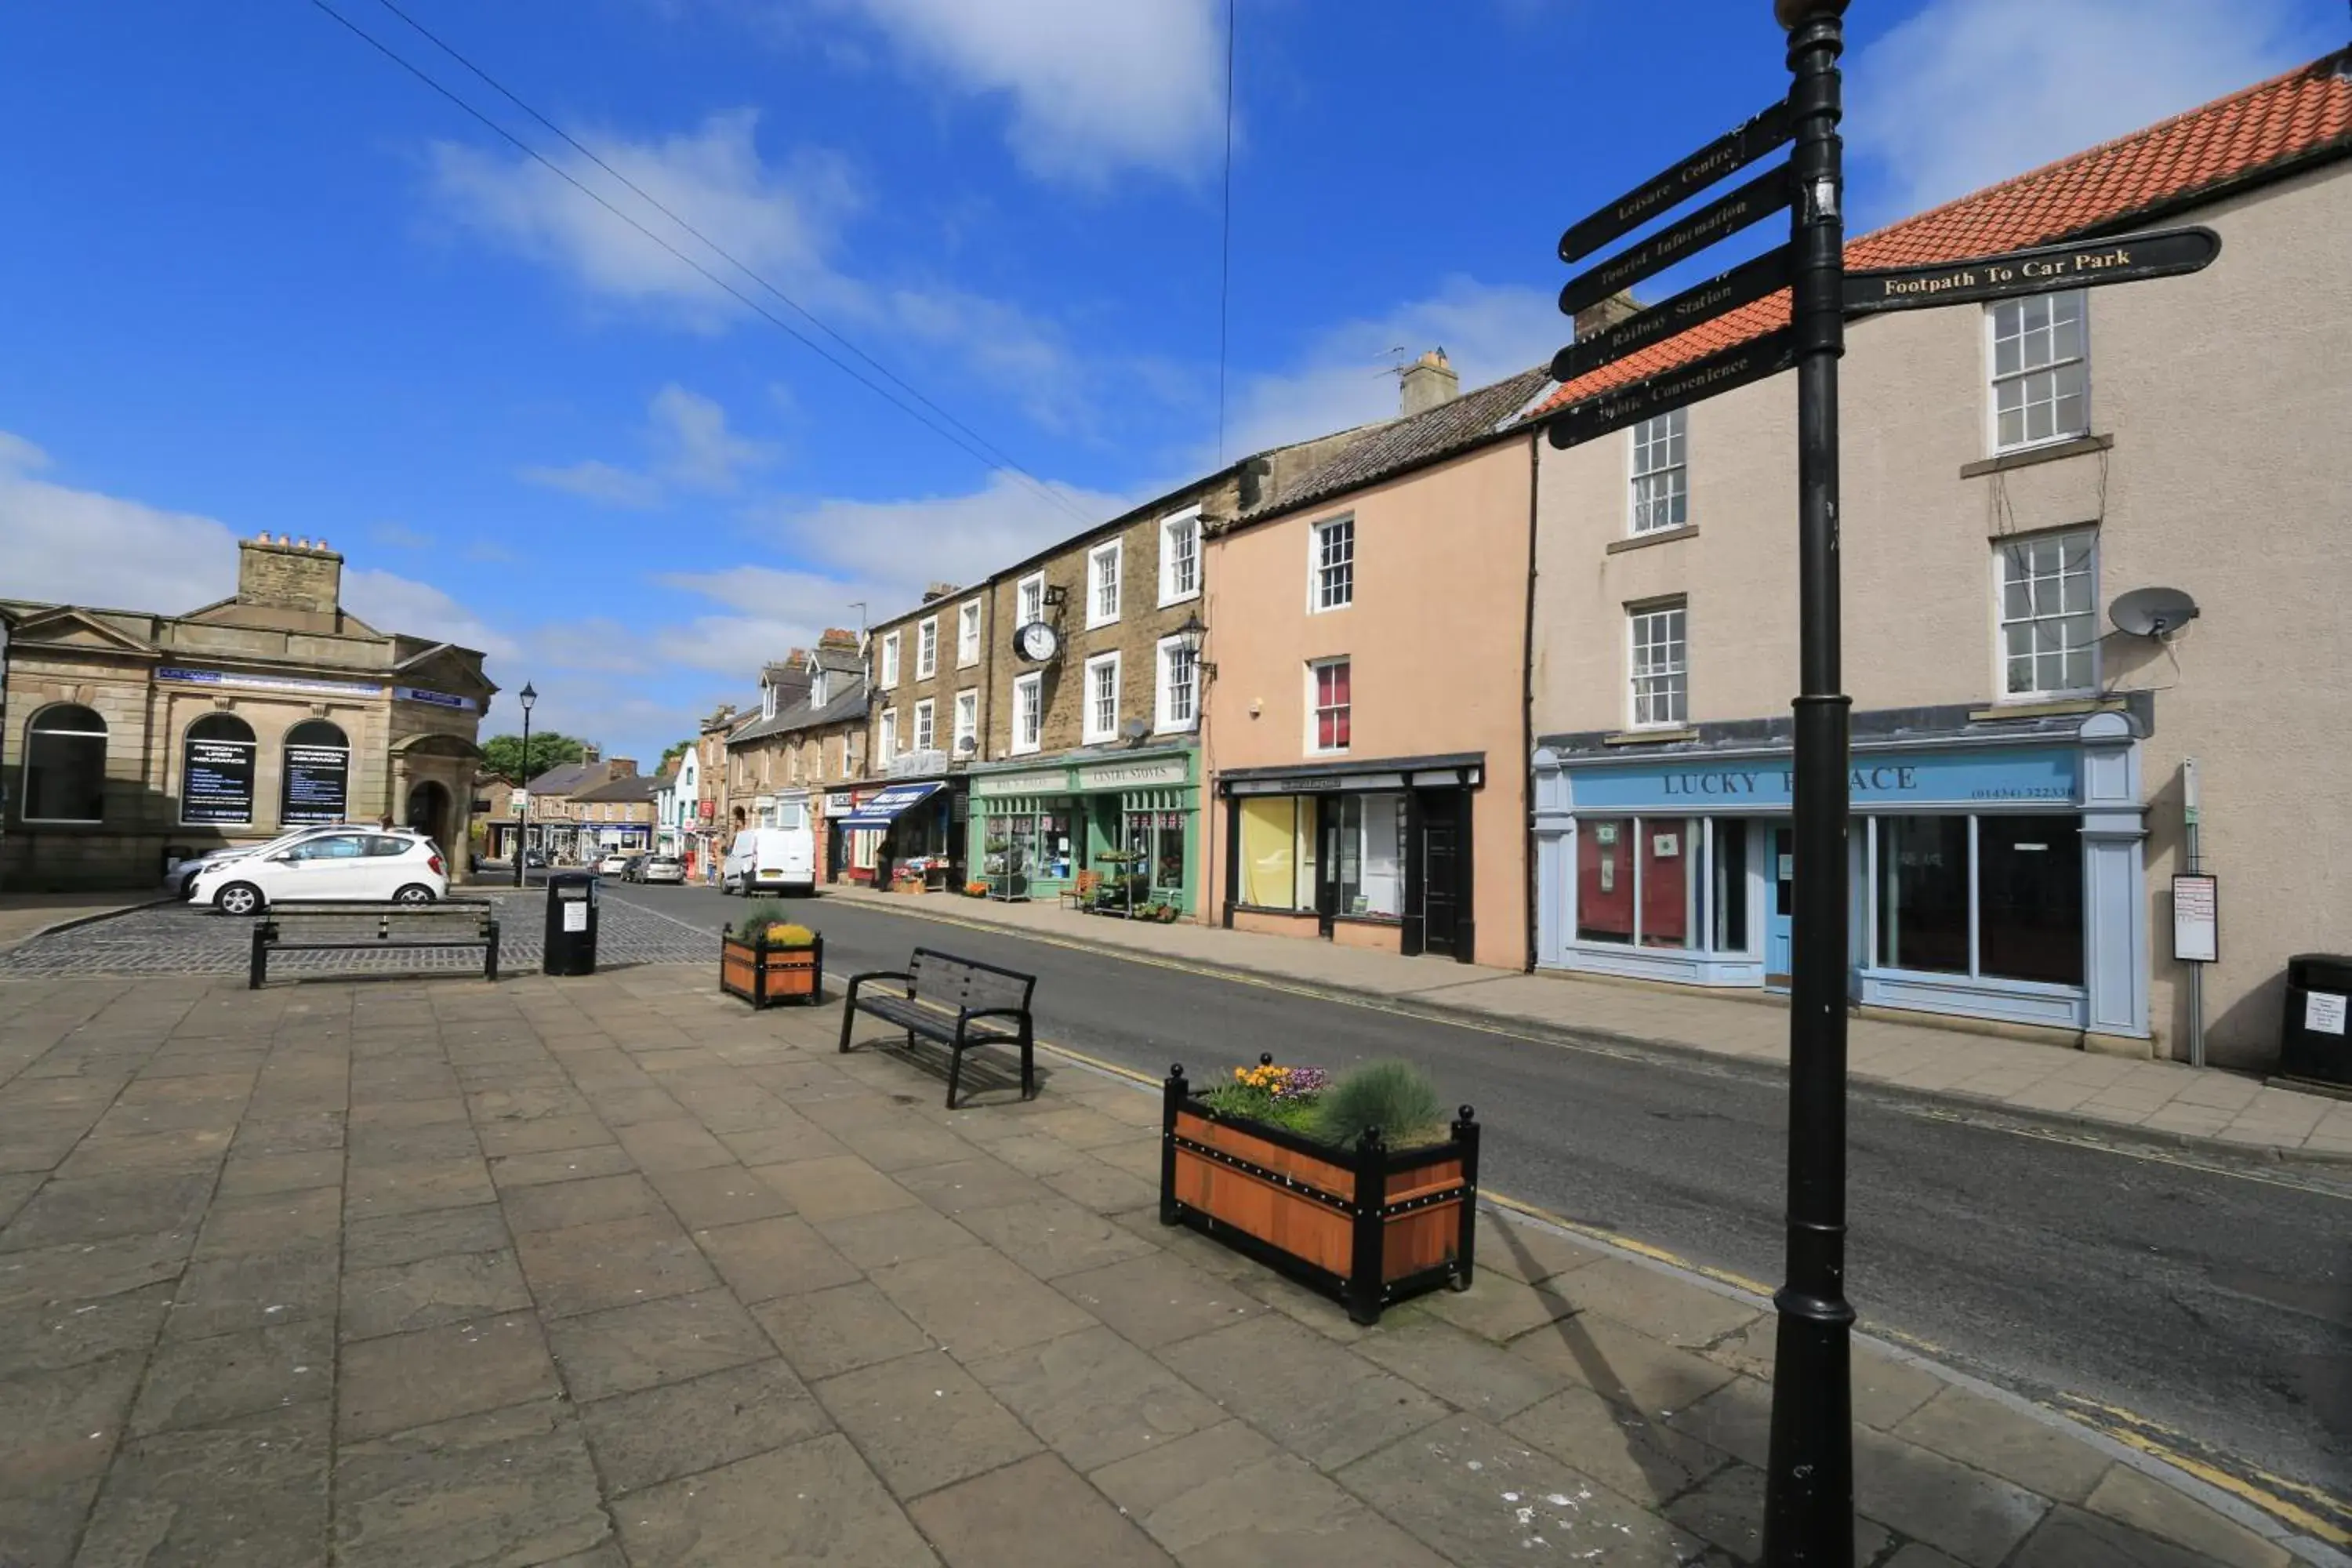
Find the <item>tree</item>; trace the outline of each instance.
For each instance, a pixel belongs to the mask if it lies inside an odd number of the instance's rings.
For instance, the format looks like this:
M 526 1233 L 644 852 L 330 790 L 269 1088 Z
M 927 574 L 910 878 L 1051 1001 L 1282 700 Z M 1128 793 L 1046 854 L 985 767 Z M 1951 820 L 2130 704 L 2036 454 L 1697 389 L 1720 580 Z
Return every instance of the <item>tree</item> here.
M 520 736 L 501 734 L 483 742 L 486 770 L 523 784 L 555 766 L 581 761 L 585 753 L 585 742 L 560 732 L 547 731 L 530 735 L 529 758 L 525 758 Z
M 656 776 L 668 772 L 672 764 L 694 745 L 691 741 L 679 741 L 665 749 L 655 770 Z

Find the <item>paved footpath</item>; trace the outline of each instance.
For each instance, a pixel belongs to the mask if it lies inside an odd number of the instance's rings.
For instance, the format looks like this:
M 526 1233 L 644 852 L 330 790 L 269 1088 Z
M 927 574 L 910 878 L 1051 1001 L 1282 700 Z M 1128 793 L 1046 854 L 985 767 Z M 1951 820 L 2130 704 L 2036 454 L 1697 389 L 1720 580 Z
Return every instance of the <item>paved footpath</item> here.
M 0 1563 L 310 1565 L 1080 1565 L 1735 1564 L 1756 1556 L 1771 1325 L 1756 1302 L 1537 1226 L 1491 1221 L 1475 1289 L 1393 1310 L 1376 1331 L 1202 1238 L 1156 1224 L 1157 1099 L 1129 1083 L 1052 1061 L 1032 1103 L 996 1086 L 958 1112 L 942 1110 L 937 1065 L 877 1047 L 836 1056 L 837 1007 L 754 1015 L 716 994 L 708 966 L 644 965 L 587 978 L 289 984 L 257 994 L 206 977 L 53 978 L 0 986 Z M 2085 1568 L 2332 1560 L 2153 1462 L 1913 1361 L 1863 1349 L 1856 1357 L 1859 1563 L 1877 1568 Z
M 1186 923 L 1165 925 L 1088 917 L 1050 902 L 1005 903 L 946 895 L 902 896 L 845 886 L 826 888 L 826 897 L 895 908 L 902 913 L 1005 927 L 1028 934 L 1281 980 L 1299 985 L 1475 1019 L 1498 1027 L 1526 1026 L 1653 1047 L 1767 1062 L 1786 1059 L 1789 1028 L 1786 1007 L 1751 993 L 1734 997 L 1682 987 L 1472 966 Z M 2255 1077 L 2178 1063 L 2104 1056 L 1927 1023 L 1858 1016 L 1848 1022 L 1853 1076 L 1916 1092 L 2164 1141 L 2220 1142 L 2250 1151 L 2352 1163 L 2352 1100 L 2270 1087 Z

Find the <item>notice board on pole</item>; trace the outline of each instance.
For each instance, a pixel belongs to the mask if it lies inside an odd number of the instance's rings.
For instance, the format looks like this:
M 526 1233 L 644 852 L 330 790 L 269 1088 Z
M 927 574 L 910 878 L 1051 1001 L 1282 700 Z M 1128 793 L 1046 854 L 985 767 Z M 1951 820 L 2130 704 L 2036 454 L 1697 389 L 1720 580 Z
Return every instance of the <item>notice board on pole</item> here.
M 2176 874 L 2172 879 L 2173 947 L 2177 962 L 2211 963 L 2218 962 L 2218 900 L 2216 878 L 2204 874 Z

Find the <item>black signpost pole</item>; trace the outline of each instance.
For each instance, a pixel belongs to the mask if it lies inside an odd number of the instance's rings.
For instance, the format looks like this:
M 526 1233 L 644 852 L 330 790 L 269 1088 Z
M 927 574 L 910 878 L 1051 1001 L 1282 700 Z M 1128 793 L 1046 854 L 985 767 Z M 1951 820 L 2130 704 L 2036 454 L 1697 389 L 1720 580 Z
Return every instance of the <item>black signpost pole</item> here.
M 1764 1560 L 1774 1568 L 1850 1568 L 1853 1561 L 1850 1333 L 1855 1313 L 1844 1297 L 1849 698 L 1842 693 L 1839 540 L 1838 362 L 1843 351 L 1843 296 L 1840 52 L 1846 0 L 1776 0 L 1776 17 L 1787 30 L 1793 121 L 1792 318 L 1799 402 L 1800 693 L 1794 700 L 1793 902 L 1786 1281 L 1775 1299 L 1779 1315 L 1764 1534 Z

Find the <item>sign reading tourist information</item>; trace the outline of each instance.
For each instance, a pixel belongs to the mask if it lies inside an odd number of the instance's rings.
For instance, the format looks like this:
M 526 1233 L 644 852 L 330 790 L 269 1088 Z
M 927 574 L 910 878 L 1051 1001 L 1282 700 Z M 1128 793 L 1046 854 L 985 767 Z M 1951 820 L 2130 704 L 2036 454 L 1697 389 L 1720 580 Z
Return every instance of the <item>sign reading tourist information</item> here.
M 1550 373 L 1555 380 L 1567 383 L 1700 323 L 1756 301 L 1789 284 L 1789 250 L 1784 247 L 1748 260 L 1639 313 L 1561 349 L 1551 363 Z
M 1789 170 L 1784 166 L 1770 171 L 1573 279 L 1562 289 L 1559 300 L 1560 311 L 1570 316 L 1790 205 L 1792 189 Z
M 2208 227 L 2189 226 L 2076 244 L 2046 246 L 1926 267 L 1846 272 L 1844 307 L 1848 315 L 1953 305 L 2193 273 L 2210 264 L 2221 253 L 2221 237 Z
M 1561 237 L 1558 252 L 1562 262 L 1571 262 L 1678 205 L 1692 195 L 1789 142 L 1794 132 L 1792 117 L 1786 100 L 1771 104 L 1750 120 L 1612 203 L 1570 226 Z
M 1549 439 L 1555 447 L 1564 449 L 1671 410 L 1761 380 L 1790 367 L 1794 362 L 1795 342 L 1792 329 L 1784 328 L 1716 354 L 1573 404 L 1549 420 Z
M 255 745 L 250 742 L 187 741 L 183 770 L 181 821 L 184 824 L 238 825 L 251 823 L 254 799 Z
M 345 818 L 350 753 L 348 748 L 290 746 L 287 747 L 280 822 L 286 826 L 341 822 Z

